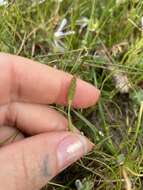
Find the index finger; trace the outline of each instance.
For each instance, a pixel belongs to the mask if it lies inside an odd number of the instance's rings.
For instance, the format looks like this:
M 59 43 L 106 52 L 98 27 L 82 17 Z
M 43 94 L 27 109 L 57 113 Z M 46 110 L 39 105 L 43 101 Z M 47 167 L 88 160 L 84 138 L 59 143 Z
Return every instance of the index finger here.
M 50 104 L 55 103 L 65 105 L 67 104 L 67 94 L 70 83 L 72 77 L 73 76 L 69 74 L 50 67 L 25 58 L 8 54 L 2 53 L 0 55 L 0 86 L 2 90 L 0 93 L 0 104 L 9 102 L 10 101 L 18 101 L 38 103 L 45 104 Z M 96 103 L 98 99 L 99 95 L 99 91 L 95 87 L 90 84 L 79 79 L 77 79 L 77 82 L 75 94 L 73 102 L 73 106 L 83 108 L 90 106 Z

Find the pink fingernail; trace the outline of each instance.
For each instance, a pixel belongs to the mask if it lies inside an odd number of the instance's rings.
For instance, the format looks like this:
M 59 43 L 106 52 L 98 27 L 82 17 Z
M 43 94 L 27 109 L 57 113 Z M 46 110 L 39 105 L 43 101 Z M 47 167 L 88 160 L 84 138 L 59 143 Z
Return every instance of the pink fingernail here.
M 67 167 L 74 162 L 80 158 L 85 154 L 89 152 L 92 148 L 93 146 L 91 142 L 85 137 L 80 135 L 69 135 L 61 141 L 62 142 L 58 145 L 57 156 L 58 166 L 61 170 Z

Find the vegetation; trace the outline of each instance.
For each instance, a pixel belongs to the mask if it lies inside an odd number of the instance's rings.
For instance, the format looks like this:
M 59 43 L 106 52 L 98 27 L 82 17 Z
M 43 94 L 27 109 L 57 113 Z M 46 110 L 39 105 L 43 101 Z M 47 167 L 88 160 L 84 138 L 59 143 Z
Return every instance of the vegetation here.
M 143 183 L 143 121 L 142 117 L 143 109 L 143 13 L 143 0 L 44 0 L 33 1 L 27 0 L 15 0 L 0 6 L 0 51 L 7 52 L 27 57 L 40 62 L 69 72 L 91 83 L 101 89 L 101 97 L 99 103 L 95 106 L 85 110 L 71 110 L 72 123 L 78 128 L 96 144 L 95 148 L 92 153 L 88 155 L 67 169 L 52 181 L 44 189 L 57 190 L 67 189 L 88 190 L 94 189 L 99 190 L 111 189 L 116 190 L 123 189 L 127 190 L 142 189 Z M 58 109 L 67 114 L 67 108 L 56 106 Z

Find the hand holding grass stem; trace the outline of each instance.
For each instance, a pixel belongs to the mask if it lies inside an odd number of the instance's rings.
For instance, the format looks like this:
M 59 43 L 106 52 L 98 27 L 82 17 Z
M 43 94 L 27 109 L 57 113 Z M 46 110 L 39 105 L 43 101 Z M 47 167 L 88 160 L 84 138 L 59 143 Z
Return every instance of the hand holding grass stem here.
M 75 94 L 76 86 L 76 78 L 74 75 L 73 78 L 72 78 L 69 86 L 67 98 L 68 104 L 68 123 L 69 131 L 72 131 L 73 133 L 74 129 L 74 125 L 72 124 L 71 113 L 71 108 L 73 100 Z

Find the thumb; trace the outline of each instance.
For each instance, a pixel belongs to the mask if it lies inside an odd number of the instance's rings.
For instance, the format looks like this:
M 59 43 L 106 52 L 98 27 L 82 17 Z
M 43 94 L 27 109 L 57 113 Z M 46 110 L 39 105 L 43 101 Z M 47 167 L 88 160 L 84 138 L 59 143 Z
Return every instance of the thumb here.
M 0 177 L 0 185 L 1 189 L 5 190 L 9 189 L 10 190 L 37 190 L 44 186 L 51 179 L 61 171 L 67 167 L 92 149 L 92 143 L 86 138 L 82 136 L 68 132 L 50 132 L 52 133 L 42 134 L 28 138 L 22 141 L 17 142 L 0 149 L 0 170 L 1 168 Z

